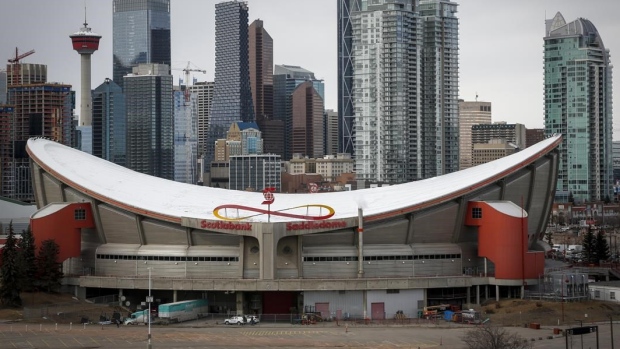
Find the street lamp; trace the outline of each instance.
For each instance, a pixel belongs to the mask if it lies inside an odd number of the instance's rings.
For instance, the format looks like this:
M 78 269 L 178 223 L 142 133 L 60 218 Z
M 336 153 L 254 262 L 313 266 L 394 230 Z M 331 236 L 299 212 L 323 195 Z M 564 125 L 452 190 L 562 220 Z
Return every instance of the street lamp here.
M 148 334 L 147 349 L 151 349 L 152 348 L 151 341 L 151 305 L 153 298 L 152 300 L 151 289 L 152 285 L 151 284 L 151 267 L 148 267 L 148 274 L 149 286 L 148 284 L 149 291 L 147 299 L 148 305 L 148 314 L 146 318 L 148 322 Z

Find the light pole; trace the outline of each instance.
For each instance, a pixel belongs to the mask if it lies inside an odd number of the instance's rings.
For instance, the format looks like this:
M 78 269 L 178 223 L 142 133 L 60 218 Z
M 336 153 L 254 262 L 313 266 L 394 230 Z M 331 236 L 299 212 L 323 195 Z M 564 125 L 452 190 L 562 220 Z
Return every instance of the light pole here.
M 610 332 L 611 340 L 611 349 L 614 349 L 614 341 L 613 326 L 613 322 L 612 315 L 608 315 L 610 319 L 610 326 L 611 334 Z
M 151 305 L 152 301 L 151 288 L 151 267 L 147 267 L 148 271 L 149 279 L 148 277 L 149 283 L 149 291 L 147 299 L 148 305 L 148 313 L 147 317 L 148 325 L 147 349 L 151 349 L 152 348 L 151 341 Z
M 583 334 L 580 335 L 581 344 L 581 348 L 583 349 Z M 583 321 L 581 320 L 574 320 L 580 322 L 580 327 L 583 327 Z

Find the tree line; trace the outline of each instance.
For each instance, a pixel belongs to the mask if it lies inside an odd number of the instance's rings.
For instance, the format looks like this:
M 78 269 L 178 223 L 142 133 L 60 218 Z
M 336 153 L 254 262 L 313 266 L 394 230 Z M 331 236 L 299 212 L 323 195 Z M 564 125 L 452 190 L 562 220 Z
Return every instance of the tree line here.
M 61 268 L 61 263 L 58 262 L 59 248 L 58 244 L 52 239 L 42 241 L 37 254 L 34 236 L 29 227 L 22 231 L 21 238 L 16 238 L 13 227 L 12 221 L 9 226 L 6 242 L 0 250 L 0 304 L 10 307 L 22 307 L 22 301 L 20 296 L 21 292 L 32 292 L 37 291 L 54 292 L 59 289 L 63 275 Z

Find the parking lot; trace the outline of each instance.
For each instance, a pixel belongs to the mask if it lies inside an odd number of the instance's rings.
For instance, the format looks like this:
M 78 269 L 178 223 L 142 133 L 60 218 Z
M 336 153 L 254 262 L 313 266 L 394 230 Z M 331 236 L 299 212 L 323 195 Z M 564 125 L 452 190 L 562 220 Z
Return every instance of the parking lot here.
M 343 324 L 323 327 L 294 325 L 267 325 L 245 326 L 206 325 L 198 321 L 180 326 L 151 326 L 151 343 L 153 348 L 282 348 L 380 348 L 384 349 L 399 348 L 465 348 L 461 339 L 471 327 L 405 326 L 347 326 Z M 118 349 L 147 347 L 148 326 L 142 326 L 86 325 L 22 324 L 0 324 L 0 348 L 111 348 Z M 565 338 L 558 336 L 552 339 L 547 338 L 552 335 L 551 329 L 534 330 L 523 328 L 509 328 L 529 340 L 533 339 L 534 348 L 565 348 Z M 610 348 L 610 334 L 609 325 L 601 324 L 599 328 L 600 348 Z M 596 348 L 596 336 L 592 334 L 584 336 L 584 348 Z M 581 347 L 580 337 L 576 336 L 569 341 L 576 349 Z M 615 333 L 620 334 L 620 324 L 615 324 Z

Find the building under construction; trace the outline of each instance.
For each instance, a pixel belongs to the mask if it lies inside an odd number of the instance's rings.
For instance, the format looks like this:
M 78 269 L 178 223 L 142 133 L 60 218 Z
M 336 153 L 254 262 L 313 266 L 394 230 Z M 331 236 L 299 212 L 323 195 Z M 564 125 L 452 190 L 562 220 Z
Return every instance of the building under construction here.
M 68 146 L 74 147 L 74 132 L 75 126 L 73 122 L 74 94 L 70 85 L 47 82 L 47 66 L 40 64 L 26 64 L 18 61 L 35 51 L 30 51 L 19 56 L 16 50 L 16 56 L 9 60 L 7 67 L 7 105 L 0 105 L 0 152 L 1 158 L 0 171 L 1 189 L 0 196 L 28 202 L 34 201 L 34 195 L 32 189 L 30 172 L 29 158 L 25 150 L 26 141 L 31 137 L 43 137 L 48 138 Z

